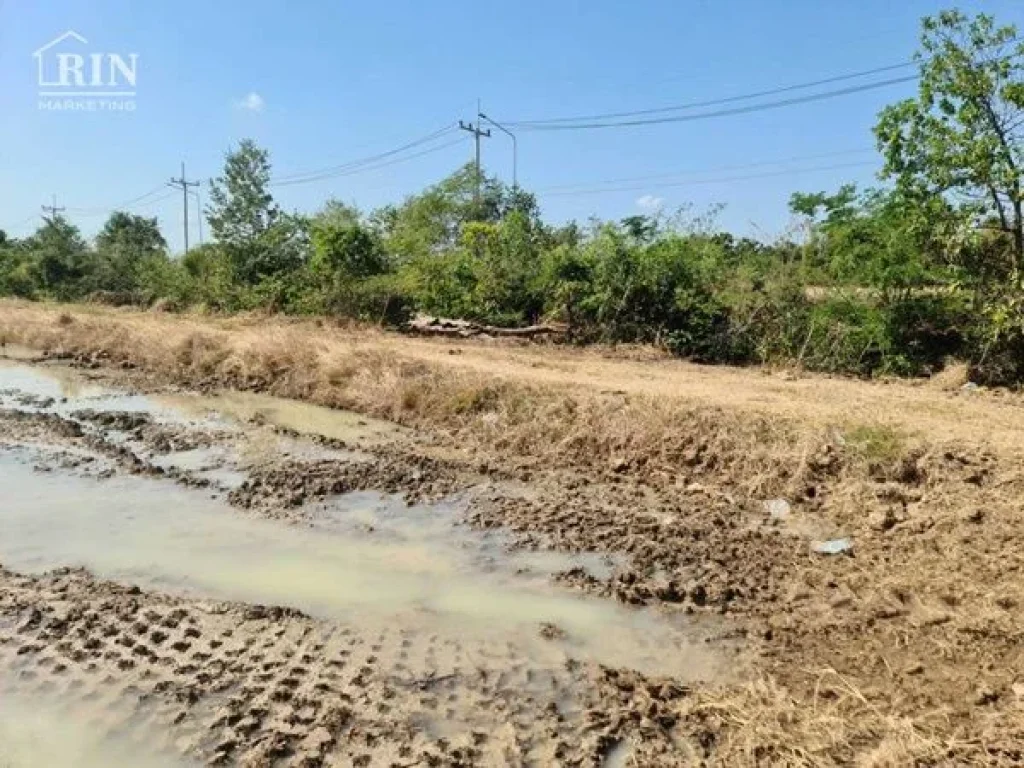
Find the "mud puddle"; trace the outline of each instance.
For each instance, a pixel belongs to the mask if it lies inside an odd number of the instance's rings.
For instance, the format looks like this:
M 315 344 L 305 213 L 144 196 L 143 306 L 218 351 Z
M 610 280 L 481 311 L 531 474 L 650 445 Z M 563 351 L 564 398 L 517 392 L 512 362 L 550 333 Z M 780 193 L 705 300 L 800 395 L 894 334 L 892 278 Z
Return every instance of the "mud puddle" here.
M 405 431 L 396 425 L 363 416 L 354 412 L 344 411 L 257 393 L 227 391 L 211 395 L 186 394 L 161 397 L 158 402 L 178 408 L 187 413 L 200 415 L 212 412 L 243 422 L 265 423 L 306 435 L 317 435 L 333 440 L 371 445 L 375 445 L 391 441 L 402 435 Z
M 125 393 L 95 382 L 83 373 L 59 364 L 31 364 L 23 359 L 0 359 L 0 405 L 23 410 L 48 410 L 65 415 L 84 408 L 106 411 L 145 413 L 162 422 L 212 428 L 236 429 L 243 425 L 268 425 L 304 435 L 369 446 L 393 442 L 406 432 L 399 426 L 355 413 L 262 394 L 230 391 L 206 395 L 191 393 L 143 395 Z M 329 456 L 332 452 L 320 449 L 320 455 Z M 291 447 L 300 450 L 296 440 Z
M 688 678 L 706 678 L 714 668 L 713 657 L 682 623 L 652 611 L 629 609 L 607 600 L 585 597 L 550 584 L 551 573 L 573 567 L 608 568 L 608 563 L 595 556 L 504 554 L 502 539 L 455 526 L 456 504 L 408 507 L 398 499 L 371 493 L 350 494 L 322 505 L 325 523 L 311 528 L 240 516 L 207 494 L 145 477 L 121 476 L 101 480 L 60 472 L 37 473 L 30 465 L 40 459 L 32 450 L 0 454 L 0 486 L 6 490 L 0 508 L 0 563 L 19 572 L 40 573 L 59 567 L 84 567 L 100 576 L 143 587 L 218 599 L 293 607 L 319 617 L 343 620 L 367 618 L 536 641 L 540 647 L 599 663 Z
M 59 364 L 29 364 L 23 361 L 0 358 L 0 406 L 14 410 L 34 412 L 45 411 L 66 415 L 83 408 L 116 413 L 135 412 L 146 413 L 162 421 L 199 424 L 199 419 L 191 418 L 171 407 L 161 405 L 156 398 L 117 391 L 95 381 L 75 370 Z
M 166 479 L 106 472 L 93 476 L 54 460 L 54 446 L 15 444 L 0 454 L 0 527 L 0 564 L 32 574 L 66 566 L 82 566 L 99 576 L 134 585 L 210 599 L 287 606 L 318 617 L 337 620 L 372 619 L 446 632 L 464 632 L 527 641 L 547 663 L 566 656 L 686 679 L 713 677 L 716 659 L 682 615 L 628 607 L 553 584 L 552 575 L 573 569 L 606 581 L 619 563 L 602 555 L 515 551 L 501 529 L 484 532 L 458 525 L 466 506 L 455 497 L 436 504 L 407 505 L 400 497 L 374 492 L 349 493 L 306 504 L 304 527 L 237 513 L 225 500 Z M 109 442 L 133 445 L 155 468 L 187 472 L 227 491 L 245 482 L 250 467 L 328 456 L 348 463 L 375 460 L 363 451 L 325 447 L 300 437 L 305 431 L 367 446 L 396 436 L 400 428 L 347 413 L 265 396 L 247 394 L 150 396 L 122 392 L 60 365 L 34 365 L 0 360 L 0 408 L 58 414 L 102 435 Z M 154 452 L 139 443 L 131 426 L 141 414 L 157 425 L 177 425 L 174 440 L 185 444 Z M 301 435 L 291 438 L 268 428 L 271 423 Z
M 101 708 L 69 705 L 55 697 L 43 697 L 13 692 L 13 684 L 0 677 L 0 768 L 110 768 L 114 766 L 131 766 L 135 768 L 187 768 L 193 764 L 155 752 L 147 744 L 155 735 L 138 728 L 120 732 L 104 725 L 104 712 Z
M 481 526 L 474 516 L 484 503 L 549 493 L 538 484 L 506 489 L 504 478 L 424 454 L 421 436 L 353 415 L 256 395 L 139 394 L 121 389 L 117 372 L 82 372 L 49 362 L 0 361 L 0 746 L 0 768 L 60 765 L 176 765 L 151 752 L 159 748 L 207 764 L 276 764 L 329 765 L 555 764 L 630 765 L 646 753 L 672 753 L 671 736 L 642 724 L 644 738 L 633 738 L 638 724 L 670 722 L 665 707 L 688 690 L 663 679 L 694 683 L 734 679 L 742 648 L 729 640 L 727 620 L 693 622 L 681 605 L 641 608 L 581 589 L 566 574 L 595 585 L 613 584 L 635 564 L 599 553 L 551 552 L 540 539 L 523 550 L 524 532 L 498 518 Z

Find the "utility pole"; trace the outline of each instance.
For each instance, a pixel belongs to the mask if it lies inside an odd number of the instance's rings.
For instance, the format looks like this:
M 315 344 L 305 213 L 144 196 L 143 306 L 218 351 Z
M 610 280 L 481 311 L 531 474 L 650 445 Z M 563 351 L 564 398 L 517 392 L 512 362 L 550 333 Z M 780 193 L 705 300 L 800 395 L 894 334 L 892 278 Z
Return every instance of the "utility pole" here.
M 187 255 L 189 248 L 188 203 L 189 187 L 199 187 L 200 181 L 188 181 L 185 172 L 185 165 L 182 161 L 181 168 L 181 177 L 176 179 L 172 177 L 167 185 L 174 187 L 181 187 L 183 195 L 184 229 L 184 251 Z
M 481 173 L 481 152 L 480 137 L 491 137 L 491 130 L 481 130 L 480 123 L 480 104 L 478 99 L 478 114 L 476 123 L 466 123 L 461 120 L 459 122 L 459 128 L 473 134 L 475 142 L 475 173 L 476 181 L 474 197 L 475 208 L 479 214 L 482 178 Z
M 481 118 L 508 135 L 512 139 L 513 145 L 513 188 L 518 191 L 518 183 L 517 170 L 518 162 L 517 157 L 518 153 L 517 146 L 517 138 L 511 131 L 486 115 L 482 113 L 478 113 L 478 119 Z
M 52 206 L 42 205 L 41 207 L 45 214 L 47 211 L 50 215 L 48 221 L 52 224 L 55 219 L 57 214 L 66 210 L 66 207 L 57 207 L 57 198 L 56 194 L 53 194 L 52 199 Z

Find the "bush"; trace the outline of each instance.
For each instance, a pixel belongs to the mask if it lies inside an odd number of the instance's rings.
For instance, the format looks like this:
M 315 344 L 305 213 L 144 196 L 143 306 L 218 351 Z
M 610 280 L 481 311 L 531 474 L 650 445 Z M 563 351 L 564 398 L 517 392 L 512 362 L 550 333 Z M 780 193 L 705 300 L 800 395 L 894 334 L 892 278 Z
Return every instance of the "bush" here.
M 332 290 L 324 299 L 324 308 L 326 313 L 384 325 L 396 326 L 407 322 L 413 314 L 413 302 L 407 291 L 406 283 L 399 275 L 377 275 L 366 279 L 336 286 Z

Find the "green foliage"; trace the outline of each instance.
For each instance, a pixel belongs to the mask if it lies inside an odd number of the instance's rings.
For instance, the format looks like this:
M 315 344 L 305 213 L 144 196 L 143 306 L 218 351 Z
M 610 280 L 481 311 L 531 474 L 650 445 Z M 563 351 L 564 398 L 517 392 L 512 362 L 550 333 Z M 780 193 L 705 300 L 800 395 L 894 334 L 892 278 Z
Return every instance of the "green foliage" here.
M 234 277 L 234 271 L 230 256 L 222 247 L 216 244 L 205 244 L 189 251 L 181 260 L 182 270 L 187 278 L 182 297 L 183 303 L 198 305 L 217 310 L 230 310 L 238 308 L 237 297 L 237 287 Z
M 32 253 L 20 243 L 6 241 L 0 248 L 0 294 L 16 296 L 22 298 L 35 298 L 39 286 L 39 282 Z
M 970 362 L 976 380 L 1005 384 L 1024 383 L 1024 301 L 1020 165 L 1024 158 L 1024 47 L 989 17 L 946 12 L 924 21 L 919 95 L 882 111 L 875 131 L 892 186 L 864 191 L 845 184 L 836 191 L 795 192 L 789 206 L 802 225 L 800 236 L 768 244 L 717 230 L 714 210 L 695 216 L 685 208 L 673 216 L 630 216 L 616 222 L 545 224 L 532 194 L 484 174 L 478 198 L 475 168 L 467 165 L 419 194 L 367 213 L 333 199 L 311 218 L 282 212 L 271 196 L 269 154 L 248 139 L 226 155 L 223 174 L 212 183 L 207 213 L 215 242 L 170 259 L 156 221 L 123 212 L 113 213 L 91 247 L 70 223 L 57 216 L 24 241 L 0 235 L 0 293 L 36 299 L 130 301 L 229 312 L 252 309 L 341 316 L 379 324 L 401 324 L 417 311 L 507 327 L 546 321 L 566 323 L 571 341 L 657 343 L 683 357 L 710 363 L 797 364 L 809 369 L 864 376 L 929 374 L 951 356 Z M 882 457 L 892 448 L 887 436 L 854 436 L 868 457 Z M 466 393 L 451 404 L 460 413 L 487 409 L 487 393 Z
M 924 19 L 919 59 L 921 76 L 918 97 L 889 106 L 881 112 L 875 132 L 886 162 L 884 174 L 895 179 L 901 188 L 923 196 L 956 195 L 983 226 L 993 226 L 1012 235 L 1012 258 L 1018 271 L 1024 263 L 1024 225 L 1021 174 L 1024 169 L 1024 47 L 1013 26 L 998 27 L 991 16 L 980 14 L 972 18 L 954 9 Z
M 313 220 L 310 233 L 312 252 L 310 266 L 314 273 L 327 277 L 355 280 L 379 274 L 387 269 L 387 261 L 379 239 L 374 232 L 358 222 L 338 224 Z
M 46 221 L 25 244 L 26 249 L 31 252 L 33 268 L 39 292 L 60 300 L 72 300 L 82 295 L 84 279 L 94 265 L 93 255 L 77 228 L 59 214 Z
M 839 283 L 869 287 L 887 298 L 894 298 L 945 278 L 949 269 L 946 234 L 950 226 L 955 229 L 955 217 L 939 198 L 919 199 L 903 190 L 872 190 L 859 195 L 854 185 L 844 185 L 835 195 L 795 193 L 790 200 L 791 211 L 807 217 L 810 235 L 804 249 L 804 266 Z
M 116 210 L 109 218 L 95 240 L 95 269 L 90 279 L 93 289 L 122 295 L 128 300 L 139 299 L 138 292 L 146 290 L 152 293 L 154 274 L 158 263 L 167 261 L 165 241 L 160 231 L 156 218 L 148 218 Z
M 845 432 L 844 437 L 850 454 L 858 457 L 867 462 L 886 465 L 894 463 L 903 457 L 906 451 L 907 439 L 905 434 L 892 427 L 878 425 L 876 426 L 858 425 Z
M 268 190 L 271 174 L 269 153 L 247 138 L 226 156 L 223 174 L 210 182 L 210 201 L 206 214 L 213 235 L 231 261 L 236 275 L 241 282 L 252 285 L 267 277 L 273 277 L 296 268 L 302 259 L 304 223 L 300 218 L 283 214 Z

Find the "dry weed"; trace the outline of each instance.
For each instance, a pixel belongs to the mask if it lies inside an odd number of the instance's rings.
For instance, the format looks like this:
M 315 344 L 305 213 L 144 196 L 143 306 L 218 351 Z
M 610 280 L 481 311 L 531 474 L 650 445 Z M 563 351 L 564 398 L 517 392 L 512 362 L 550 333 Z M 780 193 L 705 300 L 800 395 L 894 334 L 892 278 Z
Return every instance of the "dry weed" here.
M 944 391 L 957 391 L 969 382 L 970 366 L 965 362 L 951 359 L 946 361 L 942 369 L 931 376 L 928 382 L 929 386 Z

